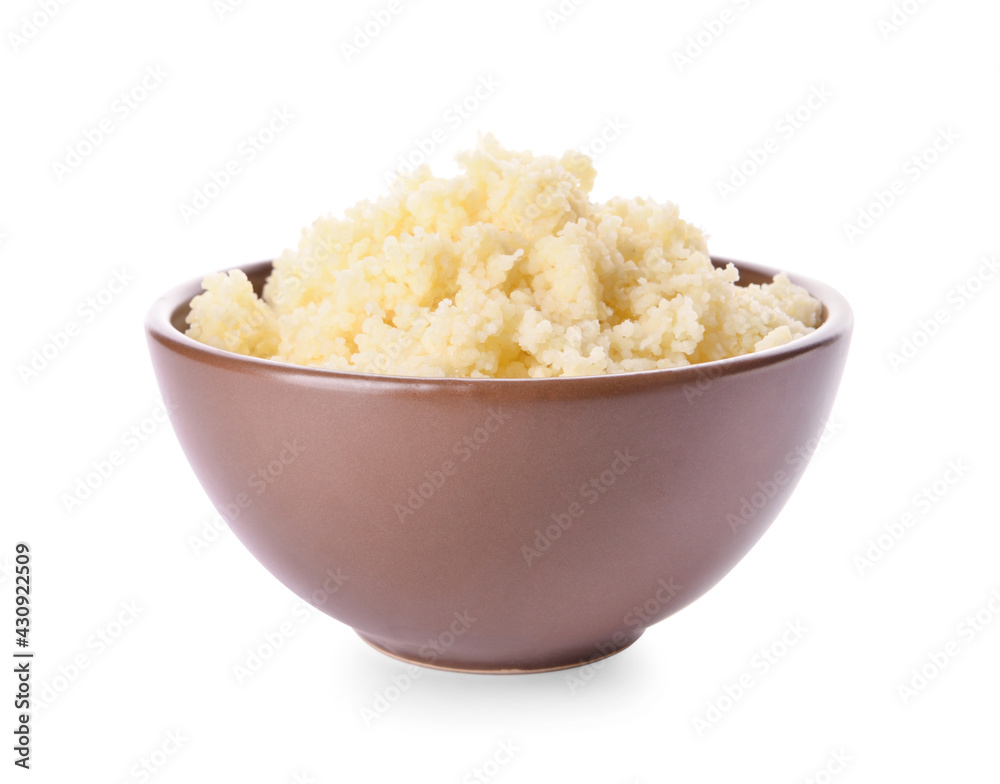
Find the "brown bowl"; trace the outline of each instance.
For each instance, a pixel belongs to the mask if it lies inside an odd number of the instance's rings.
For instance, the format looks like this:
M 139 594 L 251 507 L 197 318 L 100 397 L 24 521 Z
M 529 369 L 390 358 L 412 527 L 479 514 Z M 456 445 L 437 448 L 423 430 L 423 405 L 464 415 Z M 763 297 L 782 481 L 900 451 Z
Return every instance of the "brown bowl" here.
M 454 670 L 481 672 L 530 672 L 574 666 L 615 653 L 635 641 L 648 626 L 679 610 L 710 589 L 748 552 L 782 508 L 802 473 L 832 406 L 848 350 L 853 315 L 843 296 L 819 282 L 792 276 L 824 304 L 823 325 L 804 338 L 760 353 L 690 367 L 601 376 L 542 379 L 434 379 L 327 371 L 237 355 L 203 345 L 183 335 L 190 299 L 202 290 L 198 280 L 177 287 L 153 304 L 145 324 L 155 372 L 178 439 L 206 492 L 245 546 L 293 592 L 354 629 L 375 648 L 405 661 Z M 769 282 L 775 271 L 737 262 L 743 284 Z M 242 268 L 259 291 L 272 266 L 267 262 Z

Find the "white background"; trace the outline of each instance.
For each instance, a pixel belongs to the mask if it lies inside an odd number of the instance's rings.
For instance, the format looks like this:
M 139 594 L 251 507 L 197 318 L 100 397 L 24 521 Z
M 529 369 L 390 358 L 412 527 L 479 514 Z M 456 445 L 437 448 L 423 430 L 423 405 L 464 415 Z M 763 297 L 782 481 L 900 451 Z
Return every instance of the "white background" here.
M 10 500 L 3 525 L 0 654 L 13 652 L 13 546 L 22 539 L 33 547 L 33 770 L 9 778 L 14 707 L 3 698 L 4 779 L 55 782 L 460 782 L 488 769 L 497 781 L 996 781 L 1000 642 L 1000 535 L 996 498 L 996 316 L 1000 287 L 983 260 L 998 255 L 999 7 L 985 0 L 915 3 L 889 29 L 891 2 L 587 2 L 557 20 L 558 3 L 404 0 L 384 30 L 349 59 L 342 46 L 382 3 L 245 2 L 223 15 L 211 0 L 168 3 L 69 2 L 51 16 L 42 0 L 9 0 L 0 13 L 0 265 L 5 274 L 4 474 Z M 845 293 L 857 314 L 854 342 L 828 437 L 781 516 L 753 551 L 719 586 L 598 669 L 519 677 L 471 676 L 426 670 L 397 692 L 391 680 L 407 667 L 368 648 L 349 628 L 316 612 L 304 620 L 293 595 L 260 567 L 227 530 L 196 553 L 193 542 L 217 519 L 166 424 L 157 424 L 158 398 L 141 328 L 144 312 L 161 291 L 206 272 L 275 256 L 316 217 L 381 193 L 388 172 L 438 126 L 447 137 L 429 156 L 436 173 L 454 173 L 453 155 L 490 130 L 507 146 L 550 154 L 592 143 L 609 121 L 627 126 L 597 157 L 596 198 L 639 194 L 678 203 L 683 217 L 707 229 L 712 253 L 776 266 L 824 280 Z M 125 460 L 87 500 L 68 511 L 64 496 L 115 448 Z M 179 211 L 231 158 L 241 161 L 241 173 L 189 222 Z M 252 162 L 237 150 L 277 109 L 295 117 Z M 269 661 L 241 683 L 234 668 L 287 623 L 292 631 Z M 778 149 L 727 198 L 719 187 L 770 136 Z M 860 234 L 846 230 L 896 179 L 905 190 Z M 446 119 L 484 77 L 500 86 L 459 124 Z M 108 119 L 111 131 L 76 166 L 68 152 Z M 827 96 L 790 135 L 785 120 L 814 90 Z M 159 84 L 125 113 L 119 98 L 160 68 Z M 36 350 L 54 357 L 35 375 L 22 373 Z M 116 271 L 131 279 L 120 294 L 101 293 Z M 933 677 L 910 694 L 900 692 L 923 666 Z M 780 642 L 789 622 L 807 630 L 788 649 Z M 48 347 L 71 322 L 78 328 L 66 348 Z M 369 720 L 377 695 L 392 697 L 391 707 Z M 925 152 L 941 133 L 954 138 L 943 152 Z M 107 306 L 92 314 L 86 298 L 103 296 Z M 760 650 L 782 653 L 764 670 Z M 929 657 L 948 649 L 938 673 Z

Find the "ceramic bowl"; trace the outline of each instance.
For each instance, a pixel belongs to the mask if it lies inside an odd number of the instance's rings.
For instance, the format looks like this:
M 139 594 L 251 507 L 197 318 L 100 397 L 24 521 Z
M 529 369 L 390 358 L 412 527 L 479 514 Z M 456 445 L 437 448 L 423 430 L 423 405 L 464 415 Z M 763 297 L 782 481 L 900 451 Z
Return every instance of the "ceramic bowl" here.
M 184 335 L 188 302 L 202 290 L 198 280 L 177 287 L 155 302 L 145 321 L 151 360 L 179 442 L 208 496 L 249 551 L 295 594 L 352 628 L 373 647 L 402 660 L 451 670 L 506 673 L 552 670 L 594 661 L 631 645 L 648 627 L 686 606 L 715 585 L 756 543 L 794 490 L 829 415 L 846 359 L 852 324 L 852 312 L 843 297 L 825 284 L 791 275 L 824 304 L 823 324 L 807 337 L 760 353 L 683 368 L 600 376 L 541 379 L 430 379 L 327 371 L 237 355 L 200 344 Z M 769 282 L 775 270 L 736 261 L 743 284 Z M 259 291 L 272 266 L 267 262 L 243 267 Z

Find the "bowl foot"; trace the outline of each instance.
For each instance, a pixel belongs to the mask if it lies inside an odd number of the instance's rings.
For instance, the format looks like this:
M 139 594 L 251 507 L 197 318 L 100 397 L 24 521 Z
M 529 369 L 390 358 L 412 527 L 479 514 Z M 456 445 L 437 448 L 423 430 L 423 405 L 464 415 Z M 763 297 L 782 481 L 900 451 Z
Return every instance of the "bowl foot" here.
M 631 646 L 642 635 L 641 630 L 622 644 L 609 651 L 589 658 L 578 656 L 566 661 L 556 661 L 536 667 L 512 667 L 487 664 L 477 665 L 431 660 L 393 650 L 356 630 L 359 637 L 374 649 L 390 657 L 409 664 L 446 671 L 479 674 L 526 674 L 550 672 L 584 666 L 609 658 Z M 607 646 L 595 646 L 590 649 L 604 651 Z

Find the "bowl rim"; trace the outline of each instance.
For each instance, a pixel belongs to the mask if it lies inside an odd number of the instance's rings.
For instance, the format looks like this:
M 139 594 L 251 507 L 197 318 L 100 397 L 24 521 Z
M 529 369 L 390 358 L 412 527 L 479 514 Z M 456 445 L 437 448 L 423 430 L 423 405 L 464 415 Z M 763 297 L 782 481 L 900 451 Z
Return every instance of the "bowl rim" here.
M 763 368 L 821 348 L 849 335 L 853 326 L 853 312 L 847 300 L 831 286 L 809 277 L 787 272 L 790 281 L 803 287 L 823 304 L 823 321 L 813 332 L 780 346 L 749 354 L 678 367 L 582 376 L 561 376 L 537 378 L 455 377 L 433 377 L 368 373 L 305 366 L 239 354 L 207 345 L 193 339 L 174 326 L 173 319 L 178 310 L 187 306 L 192 298 L 203 291 L 202 276 L 175 286 L 155 300 L 146 314 L 144 325 L 148 339 L 193 359 L 238 372 L 285 376 L 296 379 L 317 381 L 322 378 L 345 381 L 350 380 L 387 385 L 447 387 L 522 386 L 527 384 L 534 388 L 549 386 L 592 388 L 646 382 L 690 383 L 704 380 L 706 375 L 728 375 Z M 717 267 L 733 264 L 741 273 L 771 279 L 782 270 L 766 266 L 712 255 L 711 260 Z M 237 268 L 252 277 L 274 265 L 271 260 L 225 268 L 222 272 Z

